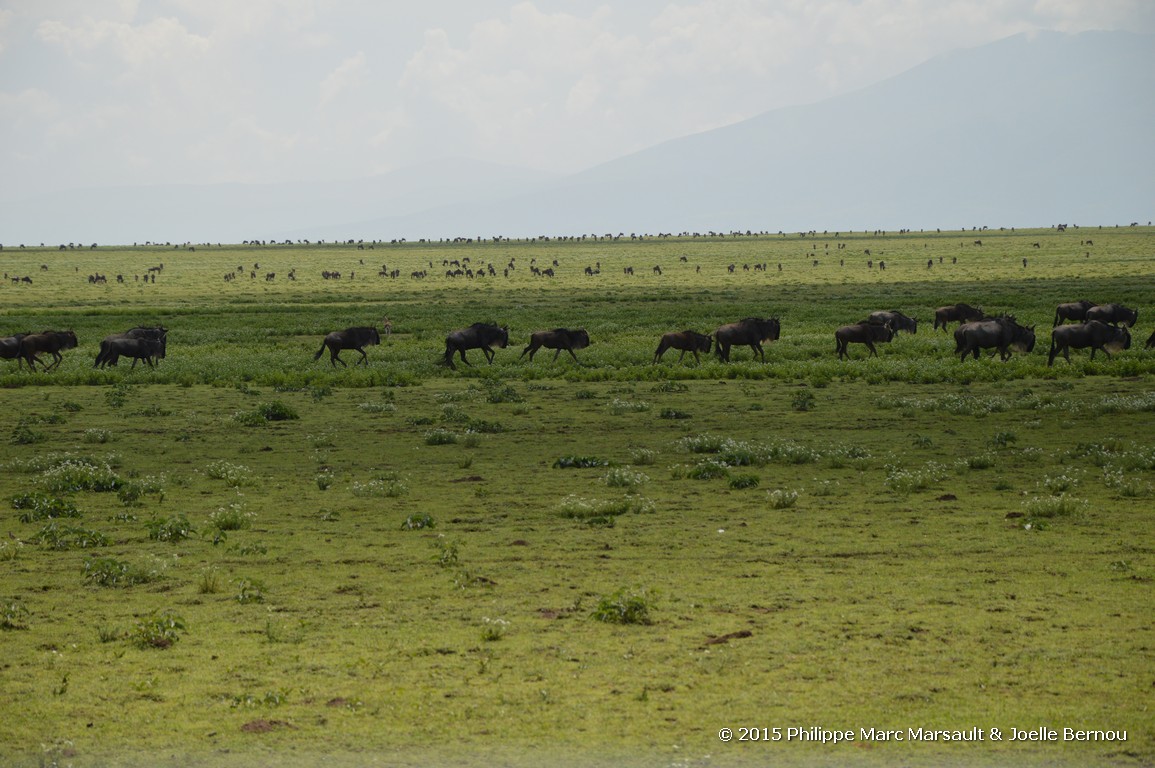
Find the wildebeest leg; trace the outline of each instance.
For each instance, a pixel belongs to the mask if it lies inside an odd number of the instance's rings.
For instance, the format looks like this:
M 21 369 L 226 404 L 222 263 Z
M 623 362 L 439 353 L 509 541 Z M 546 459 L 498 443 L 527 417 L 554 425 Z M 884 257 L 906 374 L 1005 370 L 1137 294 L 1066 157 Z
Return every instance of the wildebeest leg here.
M 490 348 L 484 345 L 481 349 L 487 360 L 487 363 L 491 365 L 495 357 L 495 352 Z
M 462 362 L 467 366 L 472 367 L 472 366 L 468 361 L 466 357 L 466 351 L 464 347 L 461 347 L 458 351 L 459 356 Z
M 367 355 L 362 346 L 355 349 L 361 354 L 361 360 L 359 360 L 357 364 L 363 364 L 367 367 L 368 364 L 367 359 Z
M 334 346 L 335 347 L 330 347 L 331 357 L 331 365 L 335 368 L 337 362 L 340 362 L 343 367 L 347 367 L 347 364 L 339 357 L 340 349 Z
M 865 346 L 869 349 L 870 353 L 869 357 L 870 356 L 877 356 L 876 349 L 871 341 L 868 340 L 864 342 Z
M 765 362 L 763 349 L 760 343 L 755 342 L 750 344 L 751 349 L 760 356 L 761 362 Z
M 538 346 L 535 346 L 532 341 L 523 351 L 519 357 L 519 360 L 527 354 L 525 353 L 529 353 L 529 359 L 531 363 L 538 348 Z
M 572 348 L 566 348 L 566 349 L 574 360 L 576 362 L 580 365 L 580 362 L 573 351 Z

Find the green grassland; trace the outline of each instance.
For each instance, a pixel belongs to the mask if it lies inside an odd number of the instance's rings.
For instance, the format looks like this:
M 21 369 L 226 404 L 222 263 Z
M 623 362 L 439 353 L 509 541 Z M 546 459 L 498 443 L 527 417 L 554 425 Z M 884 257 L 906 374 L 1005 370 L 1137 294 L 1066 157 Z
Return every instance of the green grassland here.
M 16 766 L 463 765 L 1152 765 L 1155 761 L 1152 508 L 1155 492 L 1155 352 L 1143 348 L 1155 309 L 1155 231 L 1145 228 L 1049 230 L 510 242 L 22 249 L 1 250 L 0 333 L 72 327 L 81 340 L 56 371 L 29 373 L 3 361 L 0 398 L 10 418 L 0 437 L 0 682 L 0 762 Z M 1045 354 L 1055 304 L 1083 298 L 1139 308 L 1132 349 L 1092 362 L 1084 350 L 1048 368 Z M 781 317 L 782 334 L 761 363 L 737 349 L 732 363 L 650 363 L 660 333 L 690 327 L 704 332 L 749 315 Z M 962 300 L 1039 327 L 1033 354 L 959 362 L 951 335 L 930 329 L 933 307 Z M 141 323 L 169 327 L 168 357 L 155 369 L 92 369 L 100 337 Z M 832 330 L 875 309 L 899 309 L 920 320 L 919 333 L 838 362 Z M 511 347 L 454 372 L 439 364 L 447 331 L 481 320 L 510 325 Z M 325 332 L 390 317 L 394 333 L 369 350 L 369 365 L 335 369 L 313 356 Z M 587 327 L 594 344 L 571 359 L 517 360 L 531 330 L 561 326 Z M 983 730 L 982 742 L 883 741 L 881 730 Z M 828 744 L 788 736 L 787 728 L 854 731 L 852 742 Z M 719 741 L 719 729 L 781 729 L 782 741 Z M 496 276 L 447 278 L 445 261 L 494 264 Z M 1063 729 L 1126 731 L 1126 741 L 1062 741 Z M 1011 730 L 1057 729 L 1058 742 L 1008 742 Z M 532 276 L 530 266 L 556 265 L 554 279 Z

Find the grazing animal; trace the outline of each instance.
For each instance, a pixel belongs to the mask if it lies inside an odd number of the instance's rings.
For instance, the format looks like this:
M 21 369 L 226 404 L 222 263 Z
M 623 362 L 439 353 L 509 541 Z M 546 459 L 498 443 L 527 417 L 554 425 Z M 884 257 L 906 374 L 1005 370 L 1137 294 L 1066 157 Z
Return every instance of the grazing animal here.
M 945 332 L 949 323 L 957 321 L 961 324 L 982 320 L 985 316 L 981 308 L 976 308 L 964 303 L 958 303 L 954 305 L 939 307 L 935 312 L 934 331 L 941 327 Z
M 50 370 L 58 366 L 63 358 L 61 351 L 78 347 L 78 342 L 75 332 L 70 331 L 46 331 L 42 333 L 25 335 L 20 341 L 20 355 L 32 371 L 35 369 L 34 362 L 40 362 L 44 364 L 38 357 L 38 353 L 46 352 L 52 354 L 54 361 L 51 365 L 44 365 L 44 370 Z
M 508 327 L 499 327 L 495 324 L 475 323 L 466 328 L 453 331 L 446 337 L 446 348 L 444 358 L 444 364 L 455 370 L 453 359 L 455 353 L 460 355 L 461 361 L 467 365 L 471 365 L 466 358 L 466 350 L 480 348 L 485 356 L 488 363 L 492 364 L 495 354 L 492 347 L 504 348 L 508 347 Z
M 1116 352 L 1130 348 L 1131 339 L 1129 330 L 1125 327 L 1114 326 L 1097 320 L 1090 320 L 1080 325 L 1065 325 L 1053 329 L 1051 346 L 1048 359 L 1048 366 L 1053 365 L 1055 357 L 1061 354 L 1070 363 L 1069 352 L 1071 348 L 1080 349 L 1091 347 L 1091 361 L 1097 350 L 1102 350 L 1110 359 L 1111 353 L 1108 349 Z
M 1013 316 L 1004 315 L 996 318 L 990 318 L 962 324 L 957 328 L 954 334 L 956 345 L 955 353 L 960 355 L 960 360 L 964 361 L 969 354 L 978 359 L 980 349 L 998 349 L 1001 360 L 1005 362 L 1011 355 L 1011 347 L 1028 354 L 1033 350 L 1035 343 L 1034 326 L 1028 327 L 1019 325 Z
M 556 361 L 562 350 L 568 351 L 575 362 L 579 362 L 573 350 L 587 348 L 591 343 L 587 332 L 583 329 L 572 329 L 558 328 L 552 330 L 535 332 L 531 334 L 530 341 L 519 357 L 523 357 L 528 352 L 531 363 L 538 349 L 542 347 L 555 350 L 554 360 Z
M 716 353 L 721 361 L 730 362 L 730 349 L 732 345 L 749 346 L 765 362 L 762 342 L 779 340 L 780 334 L 780 321 L 776 318 L 746 318 L 738 322 L 720 326 L 714 333 Z
M 1153 331 L 1151 335 L 1148 339 L 1145 345 L 1145 349 L 1150 349 L 1155 348 L 1155 331 Z
M 868 322 L 878 325 L 889 325 L 895 332 L 904 331 L 913 334 L 917 334 L 917 321 L 896 310 L 889 311 L 878 311 L 872 312 L 868 318 Z
M 332 332 L 325 336 L 321 348 L 314 354 L 314 360 L 318 360 L 328 347 L 331 358 L 331 364 L 334 368 L 338 362 L 347 367 L 346 363 L 338 357 L 341 350 L 352 349 L 361 354 L 361 359 L 357 362 L 367 365 L 367 356 L 363 348 L 368 345 L 376 345 L 380 343 L 380 336 L 378 330 L 374 327 L 359 326 Z
M 712 342 L 711 336 L 707 334 L 702 334 L 689 329 L 684 331 L 667 333 L 662 336 L 654 356 L 653 363 L 657 364 L 667 349 L 672 348 L 680 350 L 679 363 L 681 363 L 687 350 L 692 353 L 696 362 L 700 364 L 699 352 L 709 354 Z
M 164 359 L 166 355 L 166 338 L 162 337 L 158 339 L 152 338 L 136 338 L 125 336 L 112 336 L 102 341 L 100 352 L 93 366 L 117 365 L 121 356 L 133 358 L 133 370 L 139 360 L 143 360 L 151 367 L 155 367 L 156 359 Z
M 862 343 L 870 350 L 870 356 L 878 356 L 874 342 L 890 342 L 896 333 L 889 324 L 880 324 L 869 322 L 839 327 L 835 332 L 836 349 L 839 359 L 849 359 L 847 348 L 849 343 Z
M 1053 326 L 1058 326 L 1063 322 L 1068 320 L 1079 323 L 1085 322 L 1087 311 L 1097 305 L 1087 300 L 1081 300 L 1079 301 L 1061 304 L 1057 305 Z
M 166 341 L 167 331 L 162 325 L 153 327 L 134 327 L 121 334 L 113 334 L 106 337 L 101 341 L 100 349 L 94 362 L 94 367 L 105 367 L 105 365 L 116 365 L 118 357 L 112 359 L 111 350 L 111 344 L 116 340 L 125 339 Z M 159 355 L 163 358 L 164 354 Z
M 18 365 L 21 369 L 24 363 L 20 349 L 20 342 L 29 333 L 22 333 L 0 338 L 0 359 L 5 359 L 10 360 L 14 359 L 18 361 Z
M 1137 319 L 1138 312 L 1119 304 L 1110 303 L 1092 307 L 1086 311 L 1086 321 L 1094 320 L 1114 325 L 1123 325 L 1127 327 L 1133 327 Z

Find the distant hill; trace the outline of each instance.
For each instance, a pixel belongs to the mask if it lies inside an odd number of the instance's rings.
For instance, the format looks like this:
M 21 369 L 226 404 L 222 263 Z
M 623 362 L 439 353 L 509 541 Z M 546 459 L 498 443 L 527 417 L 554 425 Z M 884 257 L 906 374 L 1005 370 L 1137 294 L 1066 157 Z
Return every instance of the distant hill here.
M 560 177 L 466 161 L 419 167 L 369 179 L 330 184 L 137 188 L 81 190 L 44 199 L 0 204 L 0 242 L 15 243 L 22 232 L 27 242 L 236 241 L 244 239 L 379 239 L 433 237 L 687 231 L 944 228 L 1145 222 L 1155 218 L 1155 35 L 1105 33 L 1020 35 L 985 46 L 944 55 L 866 89 L 812 104 L 774 110 L 733 125 L 670 141 L 572 175 Z

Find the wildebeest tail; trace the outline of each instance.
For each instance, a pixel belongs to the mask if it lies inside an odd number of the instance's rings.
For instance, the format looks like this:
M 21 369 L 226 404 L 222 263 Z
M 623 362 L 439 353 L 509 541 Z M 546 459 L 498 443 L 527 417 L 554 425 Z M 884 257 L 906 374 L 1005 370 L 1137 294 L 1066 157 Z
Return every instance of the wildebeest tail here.
M 315 361 L 319 359 L 323 353 L 326 347 L 324 340 L 319 350 L 315 353 L 314 358 Z

